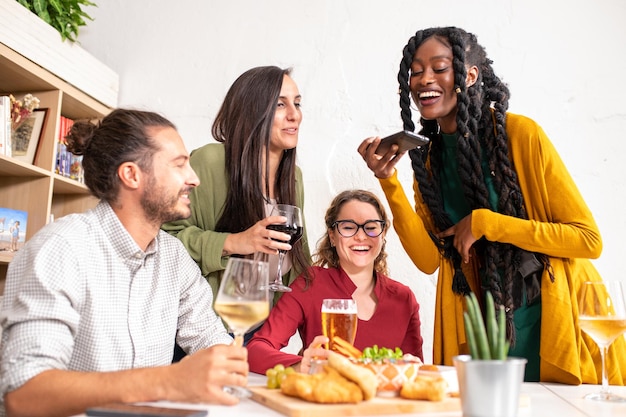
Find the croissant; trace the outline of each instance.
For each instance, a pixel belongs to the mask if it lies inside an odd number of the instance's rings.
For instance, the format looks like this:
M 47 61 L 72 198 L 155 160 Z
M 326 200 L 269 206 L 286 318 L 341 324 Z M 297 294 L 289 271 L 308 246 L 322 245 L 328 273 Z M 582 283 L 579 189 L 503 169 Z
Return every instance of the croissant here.
M 344 403 L 357 403 L 363 401 L 363 393 L 358 385 L 342 376 L 338 371 L 327 365 L 322 373 L 311 375 L 307 374 L 293 373 L 286 376 L 281 385 L 281 392 L 286 395 L 297 397 L 307 401 L 319 403 L 331 404 Z

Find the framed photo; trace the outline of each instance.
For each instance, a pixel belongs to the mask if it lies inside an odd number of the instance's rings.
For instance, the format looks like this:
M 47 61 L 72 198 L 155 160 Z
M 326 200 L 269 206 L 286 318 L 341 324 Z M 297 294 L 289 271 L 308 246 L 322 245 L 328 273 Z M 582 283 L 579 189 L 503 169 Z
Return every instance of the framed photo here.
M 13 252 L 18 250 L 24 245 L 25 241 L 28 214 L 26 211 L 16 210 L 8 208 L 0 207 L 0 251 L 9 251 Z
M 35 109 L 31 114 L 16 130 L 12 132 L 12 157 L 27 163 L 33 164 L 40 139 L 42 135 L 45 122 L 48 110 L 46 107 L 42 109 Z

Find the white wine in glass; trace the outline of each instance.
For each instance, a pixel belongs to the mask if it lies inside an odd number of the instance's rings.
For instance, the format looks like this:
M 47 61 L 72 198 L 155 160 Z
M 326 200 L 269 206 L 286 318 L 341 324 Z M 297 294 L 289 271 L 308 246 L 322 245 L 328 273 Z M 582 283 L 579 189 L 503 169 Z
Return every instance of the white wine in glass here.
M 234 345 L 243 345 L 243 337 L 246 332 L 267 318 L 269 314 L 269 293 L 268 289 L 269 267 L 268 262 L 231 257 L 228 262 L 220 284 L 214 305 L 215 310 L 229 327 L 234 336 Z M 224 386 L 224 391 L 240 398 L 246 398 L 251 396 L 251 392 L 246 388 L 238 386 Z
M 602 387 L 600 392 L 588 394 L 584 398 L 602 401 L 626 402 L 626 398 L 610 392 L 609 387 L 607 369 L 607 354 L 609 346 L 626 331 L 626 306 L 622 284 L 618 281 L 606 281 L 602 282 L 584 282 L 579 293 L 579 327 L 594 340 L 600 349 L 602 365 Z
M 227 324 L 234 335 L 236 344 L 242 344 L 244 334 L 267 318 L 269 314 L 269 294 L 268 287 L 269 267 L 267 262 L 231 257 L 229 260 L 222 278 L 218 293 L 215 300 L 214 309 Z

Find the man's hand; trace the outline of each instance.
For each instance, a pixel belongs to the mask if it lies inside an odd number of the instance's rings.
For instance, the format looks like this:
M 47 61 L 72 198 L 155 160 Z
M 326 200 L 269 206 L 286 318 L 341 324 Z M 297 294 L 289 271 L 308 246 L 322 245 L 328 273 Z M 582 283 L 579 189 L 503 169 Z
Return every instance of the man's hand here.
M 239 398 L 224 391 L 223 386 L 246 386 L 249 369 L 247 359 L 247 348 L 233 345 L 217 345 L 197 352 L 184 358 L 179 363 L 171 365 L 176 368 L 174 386 L 178 386 L 178 390 L 170 400 L 188 402 L 199 402 L 229 405 L 233 405 L 239 403 Z

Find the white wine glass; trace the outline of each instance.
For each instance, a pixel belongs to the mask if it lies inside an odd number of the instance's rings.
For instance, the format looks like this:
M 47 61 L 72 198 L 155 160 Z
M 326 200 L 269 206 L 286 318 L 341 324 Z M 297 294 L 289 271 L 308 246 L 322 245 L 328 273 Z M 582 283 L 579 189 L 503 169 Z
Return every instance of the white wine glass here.
M 230 257 L 220 283 L 214 306 L 215 310 L 229 327 L 234 336 L 234 344 L 242 347 L 245 333 L 262 322 L 268 317 L 270 308 L 269 301 L 268 281 L 269 277 L 269 266 L 267 262 L 242 258 Z M 237 386 L 224 386 L 224 391 L 241 398 L 251 397 L 251 393 L 248 389 Z
M 214 305 L 215 310 L 229 327 L 235 338 L 235 344 L 242 345 L 244 334 L 267 318 L 270 311 L 268 286 L 269 268 L 268 263 L 262 261 L 231 257 L 227 264 Z
M 291 236 L 289 241 L 284 243 L 288 243 L 292 246 L 302 237 L 303 231 L 303 223 L 301 211 L 299 207 L 285 204 L 277 204 L 272 208 L 271 216 L 282 216 L 287 218 L 285 223 L 267 225 L 267 229 L 273 230 L 288 234 Z M 282 266 L 286 250 L 279 250 L 277 273 L 274 281 L 269 284 L 269 290 L 276 292 L 290 292 L 291 288 L 283 284 L 282 279 Z
M 607 353 L 610 345 L 626 331 L 626 306 L 622 284 L 618 281 L 605 281 L 603 282 L 584 282 L 579 293 L 579 324 L 581 329 L 593 339 L 600 349 L 602 365 L 602 387 L 600 392 L 588 394 L 584 398 L 602 401 L 625 402 L 626 398 L 610 392 L 607 371 Z

